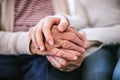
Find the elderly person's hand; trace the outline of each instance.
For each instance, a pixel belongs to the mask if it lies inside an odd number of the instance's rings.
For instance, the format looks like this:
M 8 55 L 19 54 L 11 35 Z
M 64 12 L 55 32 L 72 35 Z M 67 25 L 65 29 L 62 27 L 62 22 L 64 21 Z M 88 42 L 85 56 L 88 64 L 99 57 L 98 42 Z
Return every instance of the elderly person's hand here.
M 37 25 L 36 26 L 29 29 L 29 36 L 31 40 L 32 38 L 32 41 L 36 48 L 40 48 L 41 51 L 44 51 L 45 50 L 44 41 L 44 37 L 45 39 L 45 40 L 49 42 L 49 44 L 52 44 L 50 45 L 54 44 L 54 41 L 52 36 L 51 31 L 53 25 L 57 25 L 58 26 L 57 29 L 58 30 L 62 32 L 66 30 L 69 25 L 69 22 L 67 18 L 63 15 L 58 15 L 60 16 L 56 15 L 54 16 L 48 16 L 39 21 Z
M 53 56 L 47 56 L 47 58 L 54 67 L 62 71 L 69 72 L 74 70 L 81 66 L 82 63 L 84 59 L 84 54 L 83 54 L 76 60 L 72 61 L 63 59 L 64 58 L 61 58 Z M 78 52 L 70 50 L 72 51 L 70 52 L 78 53 Z
M 54 29 L 54 28 L 53 26 L 52 33 L 55 33 L 53 34 L 52 34 L 55 41 L 55 43 L 59 44 L 55 46 L 59 46 L 57 47 L 61 46 L 60 49 L 69 53 L 65 56 L 68 56 L 72 54 L 75 55 L 77 55 L 78 59 L 73 61 L 74 60 L 66 60 L 66 59 L 54 56 L 47 56 L 47 58 L 55 68 L 59 69 L 63 71 L 71 71 L 79 67 L 84 59 L 84 51 L 81 51 L 83 50 L 81 49 L 86 47 L 82 44 L 85 44 L 85 36 L 82 32 L 81 34 L 74 30 L 70 28 L 67 29 L 64 33 L 60 33 Z M 51 45 L 47 44 L 46 47 L 49 51 L 53 48 Z M 65 38 L 66 40 L 71 41 L 70 43 L 65 41 L 64 44 L 65 42 L 64 46 L 62 42 L 62 44 L 60 44 L 63 39 L 63 42 Z M 74 35 L 77 35 L 75 38 Z M 80 38 L 81 40 L 81 41 L 79 40 Z M 57 34 L 58 36 L 55 35 Z M 71 43 L 72 41 L 72 45 Z
M 62 33 L 57 30 L 57 26 L 53 26 L 52 30 L 51 31 L 53 37 L 54 43 L 55 44 L 51 45 L 46 41 L 45 40 L 45 45 L 48 51 L 50 51 L 54 48 L 62 48 L 70 50 L 74 50 L 80 52 L 80 53 L 84 52 L 85 48 L 85 36 L 79 33 L 72 28 L 70 27 L 64 32 L 62 32 Z
M 62 33 L 57 30 L 57 26 L 54 26 L 52 29 L 52 35 L 54 39 L 54 45 L 50 45 L 46 40 L 45 44 L 48 52 L 44 51 L 45 52 L 41 53 L 40 50 L 34 48 L 34 44 L 32 48 L 31 46 L 31 52 L 35 54 L 41 55 L 45 54 L 43 55 L 50 55 L 59 57 L 63 58 L 67 60 L 76 60 L 81 54 L 82 53 L 86 50 L 83 48 L 85 48 L 84 44 L 85 46 L 85 40 L 83 35 L 81 35 L 74 30 L 70 28 L 69 28 L 64 32 Z M 68 52 L 68 50 L 72 50 L 80 52 L 79 53 L 75 53 L 71 51 Z M 60 48 L 69 49 L 67 50 L 61 50 Z

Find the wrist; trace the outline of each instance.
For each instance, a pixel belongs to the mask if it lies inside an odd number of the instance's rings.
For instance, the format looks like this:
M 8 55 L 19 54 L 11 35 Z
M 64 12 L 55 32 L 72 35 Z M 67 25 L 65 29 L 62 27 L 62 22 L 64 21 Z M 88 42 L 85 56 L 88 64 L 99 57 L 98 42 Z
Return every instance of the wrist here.
M 96 47 L 101 45 L 102 43 L 98 41 L 92 40 L 94 41 L 87 41 L 86 44 L 87 49 L 88 48 L 93 46 L 97 46 Z

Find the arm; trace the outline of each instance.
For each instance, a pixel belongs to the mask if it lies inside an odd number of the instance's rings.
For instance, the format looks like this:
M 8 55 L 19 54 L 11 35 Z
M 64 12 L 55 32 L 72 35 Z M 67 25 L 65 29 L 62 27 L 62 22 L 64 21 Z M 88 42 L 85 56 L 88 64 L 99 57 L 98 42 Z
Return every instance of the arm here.
M 85 56 L 89 56 L 90 55 L 100 48 L 104 45 L 113 45 L 120 44 L 120 40 L 119 35 L 120 37 L 120 31 L 119 33 L 120 29 L 120 25 L 113 25 L 115 26 L 111 26 L 99 28 L 84 29 L 82 31 L 85 33 L 87 40 L 87 45 L 86 43 L 87 48 L 85 52 Z M 79 31 L 80 33 L 81 31 L 82 30 Z
M 87 39 L 87 40 L 92 41 L 97 41 L 101 42 L 105 45 L 116 44 L 120 44 L 120 36 L 119 38 L 120 34 L 120 25 L 113 25 L 115 26 L 110 26 L 103 28 L 94 28 L 81 30 L 85 32 Z
M 0 54 L 7 55 L 14 55 L 27 54 L 31 54 L 29 50 L 29 46 L 30 40 L 28 38 L 28 33 L 26 32 L 20 32 L 16 33 L 6 32 L 0 31 Z

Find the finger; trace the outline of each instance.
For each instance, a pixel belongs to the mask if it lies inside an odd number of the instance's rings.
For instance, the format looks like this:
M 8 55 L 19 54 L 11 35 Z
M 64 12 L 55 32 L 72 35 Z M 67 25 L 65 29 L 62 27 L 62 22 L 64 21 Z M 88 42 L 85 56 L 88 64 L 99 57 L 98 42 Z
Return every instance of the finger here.
M 60 18 L 60 22 L 58 26 L 58 30 L 62 32 L 66 30 L 69 24 L 68 19 L 67 21 L 66 17 L 62 16 Z
M 72 55 L 77 56 L 77 58 L 81 57 L 81 56 L 84 54 L 76 51 L 64 49 L 61 49 L 64 51 Z M 77 59 L 77 60 L 78 60 L 79 59 Z
M 50 62 L 55 68 L 59 69 L 63 66 L 61 64 L 57 62 L 57 61 L 54 57 L 50 56 L 47 56 L 47 58 Z
M 31 27 L 28 32 L 29 39 L 31 40 L 31 36 L 33 27 Z
M 74 33 L 66 32 L 67 33 L 63 33 L 63 36 L 62 34 L 61 39 L 68 40 L 76 44 L 77 45 L 84 47 L 84 42 L 75 35 Z
M 36 29 L 34 29 L 36 28 L 32 29 L 31 33 L 31 37 L 32 41 L 35 46 L 36 49 L 38 49 L 38 47 L 35 35 Z
M 70 54 L 60 49 L 56 48 L 53 48 L 48 51 L 52 54 L 50 55 L 52 55 L 62 58 L 66 59 L 67 60 L 77 60 L 77 56 L 76 56 L 72 54 Z
M 48 60 L 52 65 L 53 66 L 56 68 L 58 68 L 56 66 L 51 59 L 51 58 L 48 57 L 50 56 L 46 56 Z
M 46 51 L 47 49 L 48 51 L 53 48 L 57 48 L 61 46 L 57 44 L 56 43 L 52 45 L 51 45 L 47 42 L 45 42 Z
M 62 41 L 59 41 L 60 46 L 63 48 L 71 50 L 77 51 L 81 53 L 82 53 L 86 50 L 85 49 L 69 41 L 65 40 L 60 40 Z
M 65 67 L 66 65 L 67 67 L 67 63 L 65 59 L 53 56 L 56 61 L 60 64 L 61 64 L 61 68 Z
M 43 36 L 42 31 L 43 21 L 42 21 L 38 24 L 40 25 L 35 26 L 37 27 L 36 32 L 36 38 L 37 44 L 39 47 L 41 51 L 45 50 L 45 48 Z
M 48 16 L 50 17 L 47 17 L 44 19 L 43 32 L 44 35 L 46 40 L 50 43 L 49 44 L 53 45 L 54 43 L 53 37 L 52 36 L 51 29 L 53 26 L 54 25 L 59 23 L 60 19 L 60 18 L 52 16 Z
M 53 26 L 53 22 L 49 20 L 47 20 L 44 22 L 43 29 L 43 33 L 46 40 L 46 42 L 47 40 L 49 44 L 52 45 L 54 44 L 54 42 L 51 31 L 51 27 Z
M 74 33 L 83 41 L 85 41 L 85 36 L 82 34 L 81 34 L 75 30 L 76 29 L 70 28 L 73 26 L 69 26 L 71 27 L 66 30 L 69 31 L 70 31 Z

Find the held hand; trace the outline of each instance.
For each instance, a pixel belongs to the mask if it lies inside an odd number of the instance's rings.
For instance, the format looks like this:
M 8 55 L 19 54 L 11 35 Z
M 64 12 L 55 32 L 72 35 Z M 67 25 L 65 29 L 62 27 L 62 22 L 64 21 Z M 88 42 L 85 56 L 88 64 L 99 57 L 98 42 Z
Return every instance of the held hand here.
M 45 50 L 44 39 L 45 37 L 45 41 L 46 39 L 49 43 L 50 44 L 52 45 L 54 42 L 51 32 L 51 29 L 53 25 L 58 25 L 57 29 L 62 32 L 67 29 L 67 28 L 69 24 L 69 22 L 65 16 L 59 15 L 61 16 L 48 16 L 39 21 L 37 25 L 36 26 L 29 29 L 29 36 L 36 48 L 40 48 L 41 51 Z
M 81 57 L 81 54 L 76 52 L 62 49 L 56 48 L 57 47 L 50 49 L 52 50 L 46 51 L 41 52 L 39 49 L 36 49 L 33 43 L 31 43 L 30 50 L 32 54 L 34 54 L 46 56 L 53 56 L 62 57 L 63 59 L 72 60 L 77 60 L 80 55 Z
M 77 55 L 81 55 L 82 52 L 83 54 L 85 50 L 84 46 L 85 42 L 84 44 L 85 39 L 84 41 L 84 36 L 81 35 L 77 32 L 76 31 L 69 28 L 65 31 L 66 32 L 60 33 L 60 32 L 56 30 L 57 26 L 54 26 L 52 30 L 52 33 L 55 43 L 54 45 L 49 45 L 49 43 L 47 41 L 45 42 L 46 48 L 48 52 L 45 53 L 45 51 L 41 54 L 41 51 L 40 50 L 35 48 L 33 44 L 33 47 L 31 48 L 32 50 L 31 52 L 35 54 L 41 55 L 50 55 L 59 57 L 63 58 L 67 60 L 76 60 Z M 75 53 L 67 52 L 65 50 L 61 50 L 61 48 L 67 49 L 70 50 L 78 51 L 80 53 L 76 55 Z
M 54 45 L 49 45 L 49 44 L 46 40 L 45 45 L 47 50 L 55 56 L 63 58 L 67 60 L 71 60 L 69 59 L 73 60 L 73 58 L 77 55 L 73 52 L 74 53 L 67 52 L 66 54 L 66 51 L 60 49 L 62 49 L 62 48 L 67 50 L 71 50 L 79 52 L 79 54 L 80 56 L 82 52 L 83 54 L 85 50 L 85 40 L 84 36 L 80 34 L 76 31 L 72 29 L 68 28 L 65 32 L 61 33 L 60 32 L 56 30 L 57 26 L 54 26 L 51 31 L 52 31 L 52 33 L 54 41 Z M 54 52 L 56 54 L 53 54 Z M 56 51 L 58 52 L 55 52 Z
M 54 28 L 55 28 L 54 26 L 52 32 L 55 34 L 53 34 L 54 40 L 57 44 L 56 47 L 57 45 L 60 49 L 60 50 L 68 52 L 66 54 L 67 54 L 66 57 L 70 56 L 71 54 L 71 57 L 76 55 L 78 58 L 77 60 L 68 60 L 64 58 L 53 56 L 55 55 L 51 56 L 47 56 L 47 58 L 54 67 L 63 71 L 63 70 L 69 72 L 67 71 L 71 71 L 79 67 L 84 59 L 84 51 L 82 51 L 82 48 L 86 49 L 85 48 L 85 46 L 80 44 L 85 44 L 86 40 L 85 35 L 81 33 L 79 33 L 74 30 L 70 28 L 69 28 L 59 36 L 60 35 L 59 31 L 57 34 L 57 32 Z M 51 51 L 51 49 L 54 53 L 55 52 L 53 48 L 55 46 L 52 46 L 48 44 L 46 45 L 48 50 Z M 64 43 L 59 41 L 55 41 L 58 40 L 62 39 L 61 38 L 63 39 L 61 41 L 65 39 L 68 41 L 65 41 L 64 44 L 65 42 L 64 46 L 62 45 L 61 46 L 61 42 L 63 44 Z M 65 56 L 65 54 L 62 54 L 63 55 Z M 71 44 L 75 43 L 74 44 L 74 45 Z M 65 46 L 67 46 L 67 47 L 63 47 Z M 54 35 L 59 35 L 57 36 Z M 71 42 L 66 42 L 69 41 Z M 66 34 L 67 32 L 67 36 Z M 53 31 L 54 30 L 56 31 Z M 60 46 L 62 47 L 59 47 Z M 77 48 L 78 47 L 80 48 Z M 78 49 L 80 50 L 77 50 Z
M 82 54 L 77 60 L 73 61 L 69 61 L 62 58 L 57 57 L 53 56 L 47 56 L 47 58 L 54 67 L 62 71 L 69 72 L 74 70 L 81 66 L 82 63 L 84 59 L 84 54 Z M 78 53 L 76 51 L 73 52 Z
M 51 45 L 46 41 L 45 42 L 46 49 L 49 50 L 53 48 L 54 47 L 62 48 L 67 49 L 74 50 L 80 52 L 84 52 L 85 50 L 85 45 L 86 39 L 85 41 L 85 36 L 79 33 L 73 29 L 69 28 L 64 32 L 62 32 L 62 33 L 57 30 L 57 26 L 53 26 L 52 30 L 51 31 L 53 37 L 54 43 L 55 44 Z

